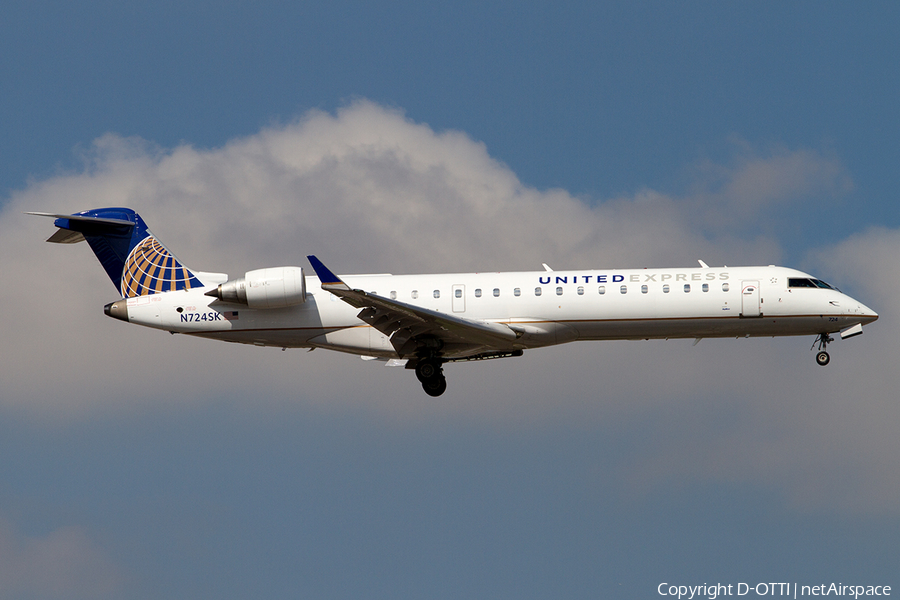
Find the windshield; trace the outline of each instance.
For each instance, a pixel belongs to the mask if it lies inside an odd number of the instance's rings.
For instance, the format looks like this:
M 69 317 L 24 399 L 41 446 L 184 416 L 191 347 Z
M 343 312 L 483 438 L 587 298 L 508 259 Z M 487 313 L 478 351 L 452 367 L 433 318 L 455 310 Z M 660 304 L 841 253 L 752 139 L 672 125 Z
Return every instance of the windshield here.
M 806 288 L 837 289 L 823 281 L 818 279 L 804 278 L 789 278 L 788 283 L 789 288 Z

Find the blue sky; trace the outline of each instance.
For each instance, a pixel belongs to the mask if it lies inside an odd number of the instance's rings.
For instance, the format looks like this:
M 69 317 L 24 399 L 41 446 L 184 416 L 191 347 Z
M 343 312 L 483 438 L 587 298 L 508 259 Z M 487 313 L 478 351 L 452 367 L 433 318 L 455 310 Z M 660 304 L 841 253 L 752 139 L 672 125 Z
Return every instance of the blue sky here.
M 0 596 L 24 598 L 274 598 L 655 597 L 657 585 L 783 581 L 900 586 L 896 565 L 900 525 L 894 316 L 900 215 L 894 195 L 900 146 L 898 7 L 889 3 L 368 3 L 344 1 L 309 7 L 299 3 L 8 3 L 0 28 L 0 272 L 5 366 L 0 371 Z M 808 269 L 840 286 L 883 315 L 862 337 L 836 344 L 828 370 L 815 366 L 807 339 L 626 342 L 546 349 L 515 360 L 448 367 L 449 392 L 435 402 L 401 370 L 377 368 L 349 356 L 218 345 L 125 326 L 100 314 L 115 293 L 87 249 L 44 244 L 50 223 L 22 216 L 23 210 L 73 211 L 118 204 L 138 208 L 156 234 L 188 265 L 232 273 L 324 255 L 338 272 L 533 269 L 546 260 L 558 268 L 777 263 Z

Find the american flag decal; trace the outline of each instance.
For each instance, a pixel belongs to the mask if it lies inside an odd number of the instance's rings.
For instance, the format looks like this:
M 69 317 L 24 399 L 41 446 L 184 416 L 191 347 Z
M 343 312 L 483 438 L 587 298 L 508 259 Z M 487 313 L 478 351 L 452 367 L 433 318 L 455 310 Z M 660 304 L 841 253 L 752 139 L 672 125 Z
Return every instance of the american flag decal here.
M 227 321 L 231 321 L 238 320 L 239 318 L 239 311 L 227 311 L 223 313 L 223 318 Z

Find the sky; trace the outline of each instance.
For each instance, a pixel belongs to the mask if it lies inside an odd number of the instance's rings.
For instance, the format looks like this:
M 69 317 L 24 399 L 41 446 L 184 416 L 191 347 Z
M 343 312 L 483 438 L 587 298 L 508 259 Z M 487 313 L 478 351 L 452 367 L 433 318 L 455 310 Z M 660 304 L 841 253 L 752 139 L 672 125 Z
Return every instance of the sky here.
M 900 210 L 894 196 L 900 145 L 899 9 L 894 3 L 436 2 L 254 2 L 57 3 L 11 1 L 0 24 L 0 346 L 0 596 L 19 599 L 282 598 L 659 598 L 659 586 L 780 582 L 900 586 L 900 458 L 895 283 L 900 277 Z M 134 207 L 166 246 L 193 269 L 241 274 L 265 266 L 299 265 L 314 252 L 337 273 L 383 273 L 563 269 L 784 264 L 825 279 L 881 314 L 862 336 L 834 343 L 829 367 L 816 366 L 809 338 L 581 343 L 527 352 L 520 358 L 447 366 L 448 393 L 434 400 L 410 374 L 341 354 L 220 344 L 127 325 L 101 314 L 118 295 L 87 246 L 46 244 L 53 225 L 24 211 L 69 213 L 106 206 Z

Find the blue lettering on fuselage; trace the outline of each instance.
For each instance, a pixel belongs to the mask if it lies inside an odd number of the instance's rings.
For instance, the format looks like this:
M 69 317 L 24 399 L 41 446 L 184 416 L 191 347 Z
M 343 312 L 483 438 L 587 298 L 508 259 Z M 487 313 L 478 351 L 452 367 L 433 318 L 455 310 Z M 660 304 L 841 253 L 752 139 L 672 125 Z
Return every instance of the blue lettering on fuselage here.
M 180 317 L 181 322 L 220 321 L 223 320 L 221 313 L 215 312 L 196 313 L 190 312 L 192 313 L 182 313 Z
M 609 283 L 609 275 L 603 274 L 599 275 L 561 275 L 555 276 L 555 284 L 567 284 L 571 276 L 572 283 L 578 283 L 580 277 L 583 283 L 590 283 L 595 278 L 596 283 L 601 284 Z M 630 276 L 632 281 L 657 282 L 657 276 L 659 276 L 661 281 L 665 282 L 672 279 L 674 275 L 667 273 L 644 273 Z M 690 275 L 692 281 L 705 280 L 729 280 L 729 273 L 725 272 L 708 272 L 702 275 L 699 271 Z M 617 283 L 625 281 L 625 276 L 620 274 L 612 274 L 611 279 L 612 283 Z M 551 276 L 538 276 L 539 283 L 543 285 L 550 284 L 553 279 Z M 674 276 L 676 281 L 687 281 L 688 275 L 680 273 Z

